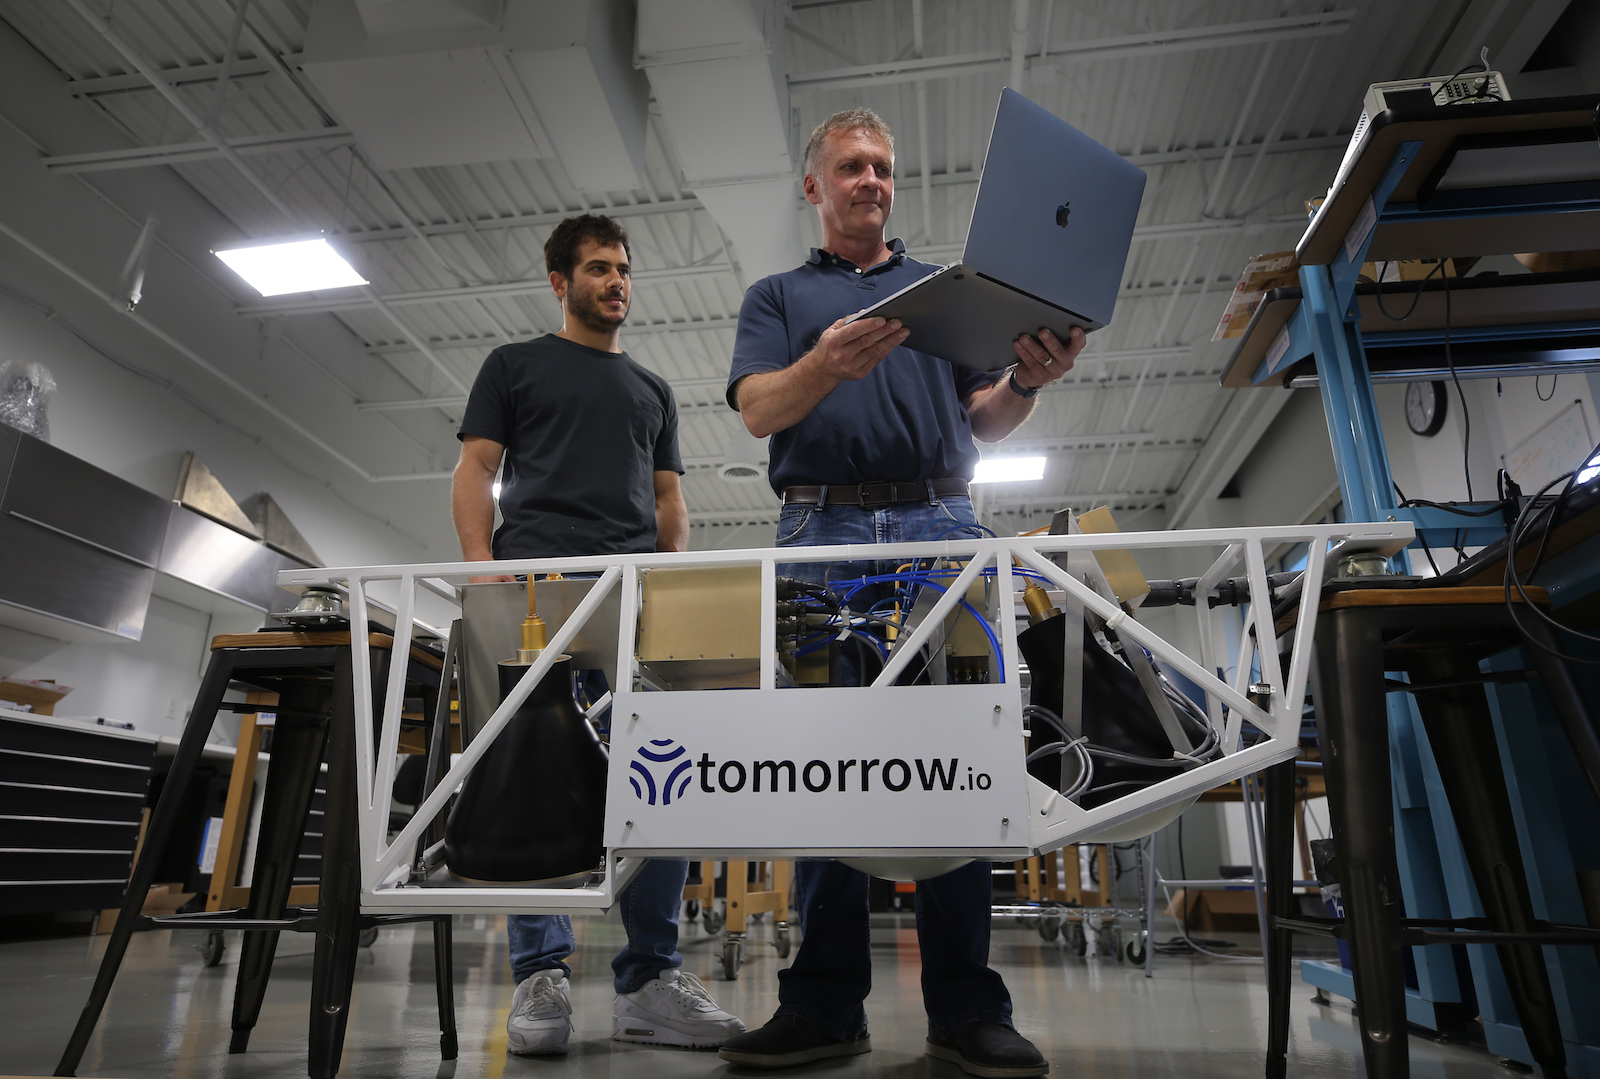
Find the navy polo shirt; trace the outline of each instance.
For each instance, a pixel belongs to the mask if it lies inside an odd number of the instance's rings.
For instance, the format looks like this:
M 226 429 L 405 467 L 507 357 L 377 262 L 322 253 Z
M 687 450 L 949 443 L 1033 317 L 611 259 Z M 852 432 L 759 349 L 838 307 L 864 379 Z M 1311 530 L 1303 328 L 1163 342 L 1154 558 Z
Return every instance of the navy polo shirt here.
M 802 422 L 772 435 L 769 448 L 769 480 L 777 493 L 790 486 L 972 477 L 978 457 L 964 400 L 973 392 L 993 384 L 997 377 L 901 346 L 892 351 L 864 379 L 842 381 Z M 907 256 L 901 239 L 890 240 L 891 258 L 868 270 L 816 248 L 802 267 L 759 280 L 747 290 L 741 307 L 727 393 L 729 404 L 736 408 L 735 386 L 746 375 L 785 369 L 812 349 L 830 324 L 863 309 L 940 269 Z

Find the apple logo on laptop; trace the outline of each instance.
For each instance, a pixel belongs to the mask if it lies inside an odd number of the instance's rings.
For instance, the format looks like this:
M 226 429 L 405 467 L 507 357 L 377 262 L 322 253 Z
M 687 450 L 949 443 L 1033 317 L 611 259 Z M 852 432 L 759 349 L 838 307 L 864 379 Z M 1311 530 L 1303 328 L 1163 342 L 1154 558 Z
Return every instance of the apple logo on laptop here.
M 1067 227 L 1070 213 L 1070 201 L 1061 205 L 1056 209 L 1055 216 L 1055 221 L 1058 226 L 1063 228 Z

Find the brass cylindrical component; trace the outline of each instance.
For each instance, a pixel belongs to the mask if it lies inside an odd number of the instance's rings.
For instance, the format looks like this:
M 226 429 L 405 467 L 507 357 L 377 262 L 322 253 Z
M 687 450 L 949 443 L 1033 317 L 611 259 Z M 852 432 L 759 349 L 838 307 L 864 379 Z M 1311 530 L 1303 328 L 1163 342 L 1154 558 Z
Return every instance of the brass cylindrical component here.
M 529 574 L 527 588 L 529 613 L 521 625 L 521 639 L 517 661 L 524 664 L 532 662 L 547 645 L 548 640 L 546 623 L 536 612 L 535 582 Z
M 1024 601 L 1029 613 L 1029 625 L 1036 625 L 1049 618 L 1059 615 L 1061 611 L 1052 605 L 1045 589 L 1035 582 L 1029 581 L 1024 592 Z

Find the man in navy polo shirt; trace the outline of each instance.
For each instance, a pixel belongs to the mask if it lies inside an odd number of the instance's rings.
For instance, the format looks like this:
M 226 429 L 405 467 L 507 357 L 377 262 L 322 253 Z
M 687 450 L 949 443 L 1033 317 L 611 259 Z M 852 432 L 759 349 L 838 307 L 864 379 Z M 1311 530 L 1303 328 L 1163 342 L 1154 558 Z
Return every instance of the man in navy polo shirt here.
M 727 396 L 754 436 L 771 435 L 769 477 L 784 501 L 777 537 L 779 546 L 909 541 L 977 526 L 966 488 L 979 457 L 972 438 L 998 442 L 1028 418 L 1038 389 L 1069 371 L 1085 339 L 1079 329 L 1065 342 L 1044 331 L 1014 341 L 1016 364 L 997 378 L 903 347 L 908 331 L 895 320 L 846 318 L 938 269 L 908 257 L 900 240 L 883 239 L 894 186 L 892 133 L 874 112 L 859 109 L 837 114 L 816 128 L 806 149 L 804 195 L 818 210 L 824 245 L 796 270 L 764 278 L 748 289 L 741 309 Z M 780 972 L 779 1008 L 765 1027 L 729 1039 L 720 1055 L 745 1066 L 777 1068 L 870 1051 L 864 1005 L 871 979 L 866 875 L 836 862 L 802 862 L 795 867 L 805 935 L 792 967 Z M 917 885 L 916 907 L 930 1055 L 953 1061 L 972 1074 L 991 1077 L 1043 1075 L 1049 1063 L 1012 1025 L 1010 999 L 1001 977 L 987 966 L 991 893 L 989 864 L 981 861 Z M 833 565 L 834 577 L 893 571 L 894 566 L 867 561 Z M 820 583 L 827 566 L 796 564 L 781 572 Z

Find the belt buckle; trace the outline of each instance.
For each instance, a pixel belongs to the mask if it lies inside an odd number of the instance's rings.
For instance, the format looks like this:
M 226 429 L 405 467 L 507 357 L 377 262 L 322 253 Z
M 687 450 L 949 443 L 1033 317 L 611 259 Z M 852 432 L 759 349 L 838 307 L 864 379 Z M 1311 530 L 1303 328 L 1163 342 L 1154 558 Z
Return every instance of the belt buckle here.
M 886 506 L 893 503 L 893 487 L 891 483 L 886 485 L 889 489 L 887 498 L 869 501 L 867 493 L 868 483 L 863 483 L 858 486 L 858 508 L 864 510 Z

